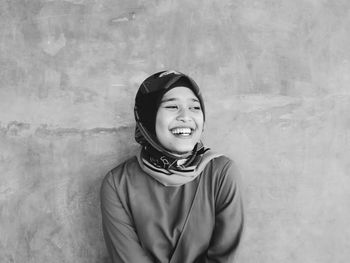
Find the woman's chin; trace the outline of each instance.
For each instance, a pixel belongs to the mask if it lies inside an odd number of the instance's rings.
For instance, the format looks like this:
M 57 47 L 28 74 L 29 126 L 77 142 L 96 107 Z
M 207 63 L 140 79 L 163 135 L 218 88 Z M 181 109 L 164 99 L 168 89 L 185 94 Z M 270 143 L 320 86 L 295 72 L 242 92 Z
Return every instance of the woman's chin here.
M 178 147 L 170 149 L 167 149 L 173 153 L 173 154 L 177 155 L 182 156 L 180 155 L 185 155 L 191 153 L 193 150 L 194 146 L 190 146 L 192 147 Z

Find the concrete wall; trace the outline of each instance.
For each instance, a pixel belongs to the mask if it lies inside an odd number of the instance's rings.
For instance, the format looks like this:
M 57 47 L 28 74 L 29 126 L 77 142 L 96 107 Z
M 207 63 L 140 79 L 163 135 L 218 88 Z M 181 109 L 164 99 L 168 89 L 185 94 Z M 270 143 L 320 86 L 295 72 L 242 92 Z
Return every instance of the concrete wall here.
M 134 122 L 132 112 L 134 96 L 140 82 L 150 74 L 163 69 L 177 69 L 191 75 L 202 87 L 208 108 L 205 136 L 206 144 L 235 158 L 242 172 L 246 200 L 247 228 L 238 263 L 309 263 L 350 262 L 350 216 L 350 89 L 350 0 L 259 0 L 231 1 L 155 0 L 33 0 L 1 0 L 0 6 L 0 263 L 71 263 L 108 262 L 101 231 L 98 193 L 101 180 L 106 172 L 138 149 L 133 137 Z

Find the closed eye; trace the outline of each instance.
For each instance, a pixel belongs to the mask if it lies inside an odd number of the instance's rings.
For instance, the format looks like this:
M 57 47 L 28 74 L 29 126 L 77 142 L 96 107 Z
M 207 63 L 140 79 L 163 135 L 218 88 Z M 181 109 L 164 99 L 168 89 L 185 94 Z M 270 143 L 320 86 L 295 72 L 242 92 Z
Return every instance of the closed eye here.
M 197 111 L 201 110 L 201 107 L 199 106 L 193 106 L 189 108 L 192 110 Z
M 174 105 L 168 105 L 170 106 L 165 106 L 165 108 L 170 109 L 178 109 L 178 106 Z

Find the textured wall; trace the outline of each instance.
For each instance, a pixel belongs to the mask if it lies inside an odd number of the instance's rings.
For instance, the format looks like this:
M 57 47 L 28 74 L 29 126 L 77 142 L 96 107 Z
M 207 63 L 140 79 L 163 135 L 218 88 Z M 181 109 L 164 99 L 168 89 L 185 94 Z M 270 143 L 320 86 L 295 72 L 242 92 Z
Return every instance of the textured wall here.
M 139 83 L 151 73 L 168 68 L 178 69 L 191 75 L 202 87 L 207 104 L 208 112 L 205 141 L 208 145 L 233 157 L 241 168 L 246 196 L 247 216 L 246 234 L 238 261 L 244 263 L 309 263 L 350 262 L 350 208 L 350 90 L 350 0 L 274 0 L 246 1 L 224 0 L 217 1 L 169 0 L 36 0 L 0 0 L 0 263 L 71 263 L 108 262 L 101 232 L 98 192 L 102 177 L 113 166 L 135 153 L 137 146 L 133 139 L 134 122 L 132 112 L 133 99 Z

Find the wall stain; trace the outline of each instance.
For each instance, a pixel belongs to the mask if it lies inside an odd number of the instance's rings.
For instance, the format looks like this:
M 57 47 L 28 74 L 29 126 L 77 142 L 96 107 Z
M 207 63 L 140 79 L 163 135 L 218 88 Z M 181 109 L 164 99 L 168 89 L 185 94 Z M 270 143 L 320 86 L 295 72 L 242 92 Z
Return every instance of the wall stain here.
M 110 22 L 112 24 L 116 24 L 118 23 L 130 21 L 135 19 L 136 17 L 136 13 L 134 12 L 128 12 L 130 13 L 125 13 L 117 17 L 111 19 Z
M 130 126 L 125 126 L 106 128 L 108 127 L 97 127 L 89 129 L 69 128 L 57 128 L 51 129 L 46 126 L 48 125 L 42 125 L 35 130 L 35 134 L 42 137 L 55 136 L 60 136 L 58 137 L 65 136 L 74 135 L 89 136 L 99 134 L 117 134 L 131 128 Z
M 121 23 L 126 22 L 132 21 L 136 19 L 136 14 L 145 9 L 145 7 L 140 7 L 138 8 L 133 8 L 110 19 L 109 22 L 110 25 L 116 25 Z
M 11 121 L 5 126 L 0 125 L 0 134 L 11 136 L 23 136 L 25 131 L 28 134 L 34 134 L 41 137 L 57 136 L 61 137 L 62 136 L 78 135 L 85 136 L 89 136 L 99 134 L 117 134 L 121 132 L 128 132 L 134 128 L 133 125 L 127 125 L 116 127 L 96 127 L 88 129 L 72 128 L 51 128 L 46 124 L 42 124 L 37 127 L 36 128 L 32 125 L 28 123 L 15 121 Z
M 0 130 L 1 132 L 11 136 L 18 136 L 23 133 L 22 132 L 30 130 L 31 126 L 29 123 L 14 121 L 12 121 L 8 123 L 6 127 L 1 127 L 0 125 Z

